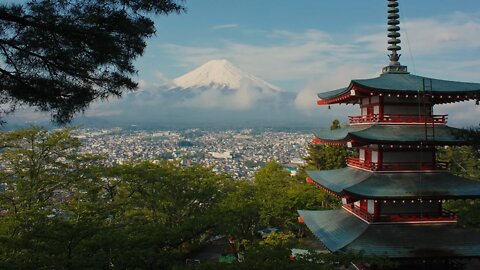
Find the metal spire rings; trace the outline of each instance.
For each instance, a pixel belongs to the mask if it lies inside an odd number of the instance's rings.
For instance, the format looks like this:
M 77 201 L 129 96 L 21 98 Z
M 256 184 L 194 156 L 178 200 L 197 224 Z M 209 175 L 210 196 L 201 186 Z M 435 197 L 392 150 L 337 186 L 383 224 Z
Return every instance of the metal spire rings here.
M 388 0 L 388 36 L 389 38 L 388 43 L 389 45 L 388 50 L 392 52 L 389 56 L 391 62 L 390 65 L 399 65 L 398 59 L 399 61 L 400 55 L 396 52 L 401 50 L 401 47 L 397 45 L 401 43 L 399 30 L 400 30 L 399 24 L 400 24 L 398 11 L 399 12 L 397 0 Z
M 399 61 L 401 54 L 397 54 L 402 48 L 397 44 L 401 43 L 399 30 L 400 30 L 399 24 L 400 24 L 398 11 L 399 12 L 397 0 L 388 0 L 388 39 L 389 37 L 388 44 L 389 44 L 388 49 L 391 53 L 389 56 L 390 61 L 389 66 L 385 67 L 383 71 L 385 73 L 407 73 L 407 67 L 400 65 Z

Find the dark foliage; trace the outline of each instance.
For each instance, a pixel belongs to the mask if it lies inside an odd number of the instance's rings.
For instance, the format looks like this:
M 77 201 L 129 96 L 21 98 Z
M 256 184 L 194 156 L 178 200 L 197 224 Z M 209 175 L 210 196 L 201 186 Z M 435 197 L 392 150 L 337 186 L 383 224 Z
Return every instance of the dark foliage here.
M 142 54 L 146 45 L 145 40 L 155 33 L 154 22 L 146 15 L 153 14 L 169 14 L 173 12 L 182 12 L 185 8 L 175 0 L 35 0 L 31 0 L 21 4 L 0 4 L 0 103 L 3 113 L 13 112 L 17 106 L 28 105 L 42 111 L 50 112 L 53 120 L 58 123 L 67 123 L 75 113 L 83 111 L 92 101 L 113 96 L 121 96 L 123 92 L 135 89 L 137 85 L 130 77 L 137 72 L 132 61 Z
M 336 146 L 320 144 L 312 143 L 308 143 L 308 155 L 304 158 L 307 163 L 307 169 L 325 170 L 342 168 L 346 166 L 345 160 L 347 155 L 347 151 L 345 146 Z M 335 119 L 330 126 L 330 130 L 339 129 L 341 128 L 339 120 Z

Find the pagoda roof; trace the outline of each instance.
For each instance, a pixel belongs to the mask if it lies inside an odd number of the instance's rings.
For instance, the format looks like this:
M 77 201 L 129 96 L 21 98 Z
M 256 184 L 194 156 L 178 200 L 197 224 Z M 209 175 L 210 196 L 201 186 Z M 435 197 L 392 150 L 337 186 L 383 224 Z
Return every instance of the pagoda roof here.
M 347 167 L 341 169 L 317 171 L 306 171 L 310 178 L 320 185 L 338 194 L 342 194 L 349 195 L 353 197 L 378 199 L 397 198 L 416 198 L 421 197 L 426 199 L 431 198 L 439 199 L 460 198 L 480 198 L 480 181 L 471 180 L 456 176 L 446 172 L 410 173 L 392 173 L 368 172 L 353 168 Z
M 421 142 L 425 142 L 425 125 L 394 125 L 374 124 L 372 125 L 353 125 L 343 128 L 331 130 L 327 130 L 319 131 L 314 133 L 317 138 L 324 143 L 341 144 L 345 144 L 349 141 L 355 141 L 361 143 L 399 144 L 411 143 L 416 144 Z M 462 129 L 454 128 L 442 125 L 434 126 L 435 137 L 429 140 L 433 144 L 452 145 L 466 143 L 459 135 Z
M 415 75 L 407 73 L 403 74 L 399 73 L 385 73 L 375 78 L 367 79 L 360 79 L 352 80 L 349 86 L 335 90 L 319 93 L 318 96 L 321 100 L 327 100 L 323 104 L 341 103 L 349 100 L 349 97 L 357 99 L 359 97 L 351 94 L 351 90 L 367 91 L 372 93 L 409 94 L 415 95 L 423 91 L 423 86 L 424 80 L 431 81 L 432 95 L 456 95 L 449 99 L 446 96 L 444 100 L 435 99 L 436 103 L 444 103 L 448 102 L 466 100 L 474 98 L 476 94 L 480 94 L 480 83 L 461 82 L 436 79 Z M 462 97 L 455 97 L 460 94 Z
M 332 252 L 362 252 L 366 255 L 373 255 L 386 256 L 392 258 L 412 258 L 425 257 L 429 258 L 440 257 L 480 257 L 480 234 L 472 229 L 460 228 L 455 225 L 435 224 L 392 224 L 388 225 L 378 224 L 368 224 L 344 210 L 314 211 L 298 210 L 299 214 L 309 228 L 320 241 Z

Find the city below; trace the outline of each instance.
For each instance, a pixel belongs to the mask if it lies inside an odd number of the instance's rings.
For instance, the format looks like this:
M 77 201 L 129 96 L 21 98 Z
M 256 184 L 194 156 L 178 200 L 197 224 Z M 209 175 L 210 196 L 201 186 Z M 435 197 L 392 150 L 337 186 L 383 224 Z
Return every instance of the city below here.
M 284 131 L 257 131 L 252 129 L 216 131 L 206 131 L 198 129 L 190 129 L 181 131 L 163 130 L 131 130 L 118 128 L 108 129 L 80 129 L 76 132 L 82 143 L 81 152 L 85 153 L 106 155 L 107 164 L 122 164 L 133 159 L 178 161 L 187 166 L 198 164 L 211 167 L 213 171 L 225 173 L 237 179 L 243 179 L 252 177 L 257 169 L 261 167 L 267 162 L 274 160 L 283 165 L 294 175 L 298 166 L 303 165 L 303 158 L 307 153 L 307 144 L 313 138 L 312 134 L 306 132 Z

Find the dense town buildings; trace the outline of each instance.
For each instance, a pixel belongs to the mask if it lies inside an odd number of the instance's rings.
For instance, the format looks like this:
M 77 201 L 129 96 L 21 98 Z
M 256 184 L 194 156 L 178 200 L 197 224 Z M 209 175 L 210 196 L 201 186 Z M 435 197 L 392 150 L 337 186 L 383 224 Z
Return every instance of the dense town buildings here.
M 211 166 L 213 170 L 227 173 L 236 178 L 247 178 L 253 175 L 255 171 L 268 161 L 274 160 L 288 167 L 295 167 L 303 162 L 301 158 L 306 155 L 307 142 L 311 140 L 311 134 L 306 132 L 285 132 L 265 131 L 259 132 L 252 130 L 205 131 L 194 129 L 179 131 L 161 131 L 129 130 L 116 128 L 118 129 L 79 129 L 77 135 L 83 142 L 82 152 L 105 155 L 107 164 L 120 164 L 132 159 L 155 160 L 178 160 L 188 166 L 195 163 Z

